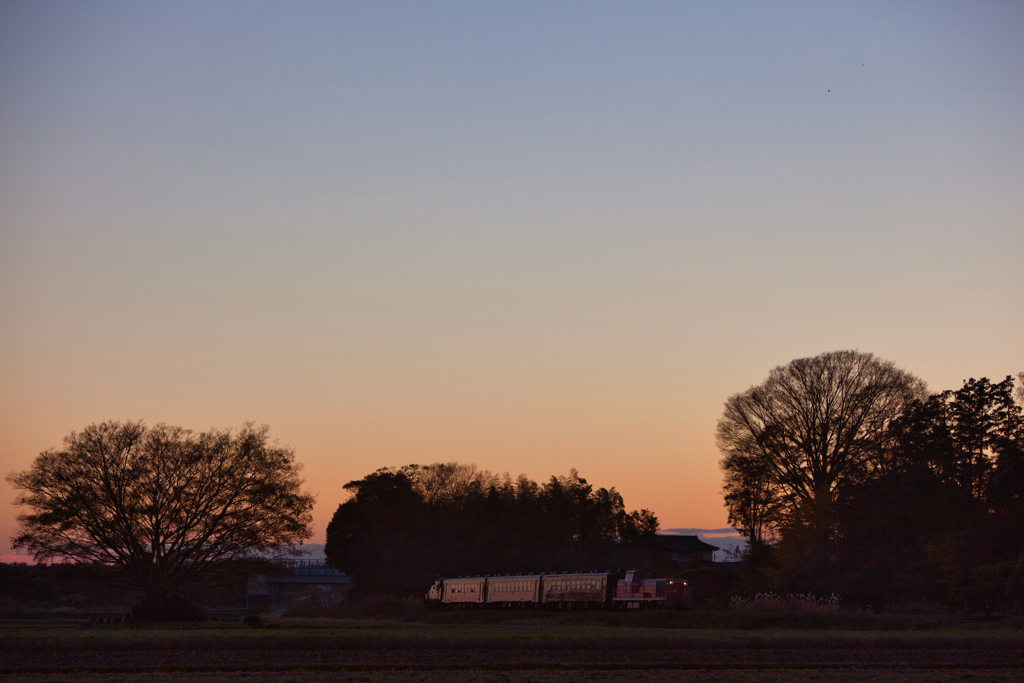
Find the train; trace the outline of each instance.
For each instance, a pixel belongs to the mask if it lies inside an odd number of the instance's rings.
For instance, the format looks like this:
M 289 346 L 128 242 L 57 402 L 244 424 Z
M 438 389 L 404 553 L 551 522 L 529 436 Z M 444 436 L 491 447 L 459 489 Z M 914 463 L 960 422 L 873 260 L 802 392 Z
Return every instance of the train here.
M 426 605 L 440 609 L 516 608 L 553 609 L 614 609 L 685 608 L 693 605 L 693 593 L 688 581 L 658 576 L 651 570 L 634 569 L 625 572 L 613 571 L 601 571 L 570 573 L 549 573 L 464 577 L 436 580 L 425 596 Z

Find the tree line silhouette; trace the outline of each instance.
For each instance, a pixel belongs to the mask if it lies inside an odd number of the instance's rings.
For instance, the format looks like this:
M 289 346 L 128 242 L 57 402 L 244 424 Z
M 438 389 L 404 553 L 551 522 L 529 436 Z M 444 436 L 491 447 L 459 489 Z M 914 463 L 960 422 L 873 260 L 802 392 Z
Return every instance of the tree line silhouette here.
M 354 591 L 366 593 L 422 594 L 435 578 L 470 575 L 588 570 L 648 564 L 655 547 L 659 520 L 647 509 L 626 513 L 623 498 L 614 488 L 594 488 L 573 469 L 568 476 L 553 476 L 542 485 L 522 475 L 515 479 L 458 462 L 382 469 L 344 486 L 353 496 L 339 506 L 327 529 L 326 554 L 329 564 L 352 575 Z
M 1024 402 L 1024 386 L 1014 391 L 1013 376 L 996 383 L 986 378 L 966 380 L 961 388 L 928 395 L 919 379 L 869 354 L 835 351 L 774 369 L 765 383 L 730 398 L 718 427 L 718 444 L 723 452 L 724 490 L 731 523 L 750 539 L 744 574 L 747 590 L 836 593 L 847 601 L 887 609 L 925 603 L 959 611 L 1024 610 L 1024 423 L 1020 402 Z
M 765 382 L 729 398 L 717 428 L 729 522 L 751 541 L 739 572 L 720 567 L 690 568 L 701 598 L 767 590 L 840 595 L 844 601 L 891 609 L 923 602 L 958 611 L 1024 611 L 1024 373 L 1001 381 L 969 378 L 960 389 L 930 394 L 921 380 L 891 363 L 858 351 L 836 351 L 773 368 Z M 14 546 L 30 549 L 37 560 L 62 559 L 79 563 L 77 569 L 17 568 L 6 583 L 29 586 L 38 577 L 84 578 L 85 571 L 144 595 L 151 604 L 203 584 L 230 583 L 265 567 L 268 558 L 298 552 L 297 543 L 308 537 L 313 496 L 304 491 L 292 450 L 270 443 L 266 426 L 197 434 L 177 427 L 107 422 L 67 435 L 63 448 L 46 451 L 26 470 L 8 475 L 24 508 Z M 496 475 L 465 463 L 384 468 L 345 485 L 352 497 L 339 506 L 328 527 L 325 552 L 331 565 L 353 575 L 355 592 L 418 595 L 438 576 L 568 571 L 666 566 L 657 544 L 658 519 L 649 509 L 629 511 L 615 488 L 594 488 L 574 470 L 540 484 L 524 476 Z

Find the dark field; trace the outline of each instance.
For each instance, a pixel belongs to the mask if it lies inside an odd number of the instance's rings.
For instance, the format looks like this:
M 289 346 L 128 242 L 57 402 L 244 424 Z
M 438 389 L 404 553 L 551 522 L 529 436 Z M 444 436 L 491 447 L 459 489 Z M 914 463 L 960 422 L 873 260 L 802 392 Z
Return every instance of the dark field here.
M 1024 631 L 1016 629 L 937 629 L 928 631 L 734 630 L 623 627 L 546 624 L 541 621 L 495 624 L 429 624 L 374 620 L 295 620 L 280 621 L 278 628 L 250 629 L 235 623 L 214 622 L 199 628 L 163 629 L 86 628 L 71 621 L 0 624 L 0 675 L 11 682 L 64 681 L 189 681 L 193 683 L 288 681 L 311 683 L 326 681 L 595 681 L 685 682 L 864 681 L 893 682 L 1024 681 Z
M 703 671 L 697 670 L 537 670 L 501 672 L 495 671 L 441 671 L 287 672 L 225 673 L 65 674 L 15 674 L 4 678 L 12 683 L 120 683 L 124 681 L 138 681 L 142 683 L 169 683 L 187 680 L 193 683 L 441 683 L 755 683 L 951 683 L 964 681 L 974 683 L 1016 683 L 1022 680 L 1022 672 L 1009 670 L 974 671 L 952 670 L 804 670 L 778 669 L 764 671 L 738 670 Z

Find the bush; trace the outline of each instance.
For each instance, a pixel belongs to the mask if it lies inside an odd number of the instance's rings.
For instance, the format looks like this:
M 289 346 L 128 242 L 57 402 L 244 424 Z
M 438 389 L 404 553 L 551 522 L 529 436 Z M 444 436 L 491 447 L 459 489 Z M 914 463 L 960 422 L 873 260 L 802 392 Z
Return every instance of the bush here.
M 396 618 L 407 617 L 422 614 L 425 610 L 422 600 L 415 598 L 402 598 L 386 596 L 368 596 L 349 603 L 347 612 L 355 616 L 378 616 Z
M 206 621 L 207 617 L 203 609 L 183 596 L 173 595 L 160 600 L 147 599 L 135 606 L 132 611 L 133 617 L 136 621 L 148 621 L 152 622 L 169 621 L 198 622 Z
M 329 608 L 325 607 L 317 601 L 309 599 L 309 597 L 302 597 L 297 600 L 288 607 L 283 617 L 316 618 L 338 616 L 340 610 L 336 608 Z
M 296 601 L 283 616 L 290 618 L 364 618 L 371 617 L 401 619 L 417 618 L 426 615 L 427 609 L 419 598 L 403 598 L 387 596 L 372 595 L 344 602 L 338 607 L 327 608 L 315 601 L 305 598 Z

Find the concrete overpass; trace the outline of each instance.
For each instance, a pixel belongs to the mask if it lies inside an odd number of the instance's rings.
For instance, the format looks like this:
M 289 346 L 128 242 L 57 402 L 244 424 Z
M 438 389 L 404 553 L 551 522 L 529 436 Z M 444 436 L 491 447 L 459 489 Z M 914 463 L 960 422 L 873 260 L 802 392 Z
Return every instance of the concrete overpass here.
M 351 582 L 350 576 L 328 566 L 325 560 L 309 560 L 297 559 L 278 562 L 289 572 L 279 576 L 257 576 L 250 579 L 246 591 L 246 608 L 251 612 L 261 612 L 275 609 L 282 592 L 282 588 L 306 585 L 321 588 L 321 603 L 326 607 L 330 607 L 330 596 L 332 589 L 347 588 Z

